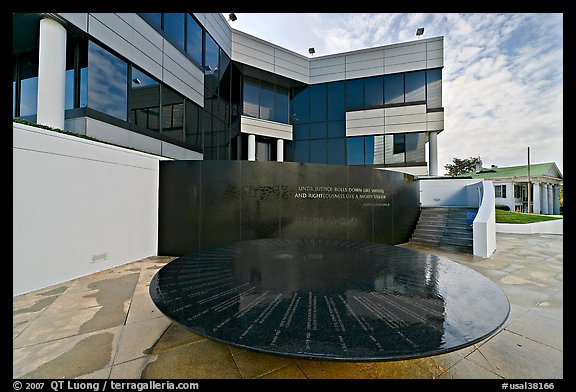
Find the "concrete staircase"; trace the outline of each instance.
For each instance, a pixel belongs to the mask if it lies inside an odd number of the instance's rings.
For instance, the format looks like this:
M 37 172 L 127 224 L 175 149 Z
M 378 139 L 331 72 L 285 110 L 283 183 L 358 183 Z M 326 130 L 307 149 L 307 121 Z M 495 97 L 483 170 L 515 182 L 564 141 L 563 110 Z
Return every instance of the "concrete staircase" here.
M 409 242 L 418 244 L 463 252 L 473 254 L 473 237 L 472 222 L 477 212 L 478 208 L 458 207 L 422 207 L 418 222 L 413 234 Z

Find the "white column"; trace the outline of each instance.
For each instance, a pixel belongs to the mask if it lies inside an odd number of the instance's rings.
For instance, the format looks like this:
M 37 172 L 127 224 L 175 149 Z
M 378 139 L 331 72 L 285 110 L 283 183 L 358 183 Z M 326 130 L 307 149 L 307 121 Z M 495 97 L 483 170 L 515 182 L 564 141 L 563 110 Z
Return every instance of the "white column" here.
M 541 214 L 548 214 L 548 196 L 547 185 L 546 183 L 542 183 L 541 185 L 542 189 L 542 201 L 541 206 L 542 206 L 541 210 Z
M 533 185 L 533 198 L 532 202 L 533 206 L 533 213 L 540 214 L 541 212 L 540 189 L 540 185 L 538 182 L 534 182 Z
M 556 184 L 554 185 L 553 186 L 553 214 L 558 215 L 560 214 L 560 203 L 559 194 L 560 186 Z
M 40 21 L 39 51 L 38 86 L 37 109 L 37 123 L 60 129 L 64 129 L 65 93 L 66 51 L 66 30 L 61 24 L 54 20 L 49 18 L 45 18 Z
M 438 176 L 438 161 L 437 140 L 437 136 L 438 132 L 434 131 L 429 132 L 429 175 L 434 176 Z
M 282 139 L 277 139 L 277 161 L 280 162 L 284 162 L 284 140 Z
M 548 184 L 547 188 L 548 190 L 548 214 L 553 214 L 553 196 L 552 189 L 553 185 L 552 184 Z
M 248 161 L 255 161 L 256 159 L 256 142 L 255 135 L 249 133 L 248 138 Z

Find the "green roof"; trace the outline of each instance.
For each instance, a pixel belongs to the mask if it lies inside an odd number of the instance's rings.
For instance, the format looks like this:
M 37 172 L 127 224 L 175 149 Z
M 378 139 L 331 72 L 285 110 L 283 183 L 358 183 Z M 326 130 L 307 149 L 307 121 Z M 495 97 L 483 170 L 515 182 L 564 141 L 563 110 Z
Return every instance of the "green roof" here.
M 497 167 L 483 168 L 481 172 L 477 173 L 473 171 L 456 177 L 463 177 L 482 178 L 486 179 L 497 178 L 522 177 L 528 177 L 528 165 L 519 165 L 521 166 Z M 562 179 L 562 175 L 554 162 L 548 162 L 550 163 L 530 164 L 530 177 L 550 177 Z

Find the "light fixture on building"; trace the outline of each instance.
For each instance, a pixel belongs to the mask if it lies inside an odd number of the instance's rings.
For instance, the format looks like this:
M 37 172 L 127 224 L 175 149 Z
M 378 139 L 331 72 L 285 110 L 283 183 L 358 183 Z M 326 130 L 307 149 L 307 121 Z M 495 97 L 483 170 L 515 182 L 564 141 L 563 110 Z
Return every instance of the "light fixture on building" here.
M 141 85 L 141 81 L 137 78 L 134 78 L 133 81 L 135 84 L 140 85 Z
M 315 51 L 314 47 L 312 47 L 308 49 L 309 52 L 312 56 L 315 52 Z
M 235 13 L 230 13 L 229 16 L 229 21 L 232 21 L 233 22 L 237 20 L 237 15 L 236 17 Z
M 416 31 L 416 36 L 419 38 L 422 34 L 423 36 L 424 30 L 424 29 L 422 26 L 420 29 L 419 27 Z

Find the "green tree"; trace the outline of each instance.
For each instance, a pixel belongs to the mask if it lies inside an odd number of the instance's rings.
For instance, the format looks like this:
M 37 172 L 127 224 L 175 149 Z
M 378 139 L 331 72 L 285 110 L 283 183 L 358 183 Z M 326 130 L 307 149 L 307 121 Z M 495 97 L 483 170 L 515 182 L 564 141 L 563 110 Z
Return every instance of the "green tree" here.
M 452 164 L 446 164 L 445 166 L 448 176 L 454 177 L 471 172 L 476 170 L 476 163 L 482 163 L 481 157 L 471 157 L 466 159 L 453 158 Z

